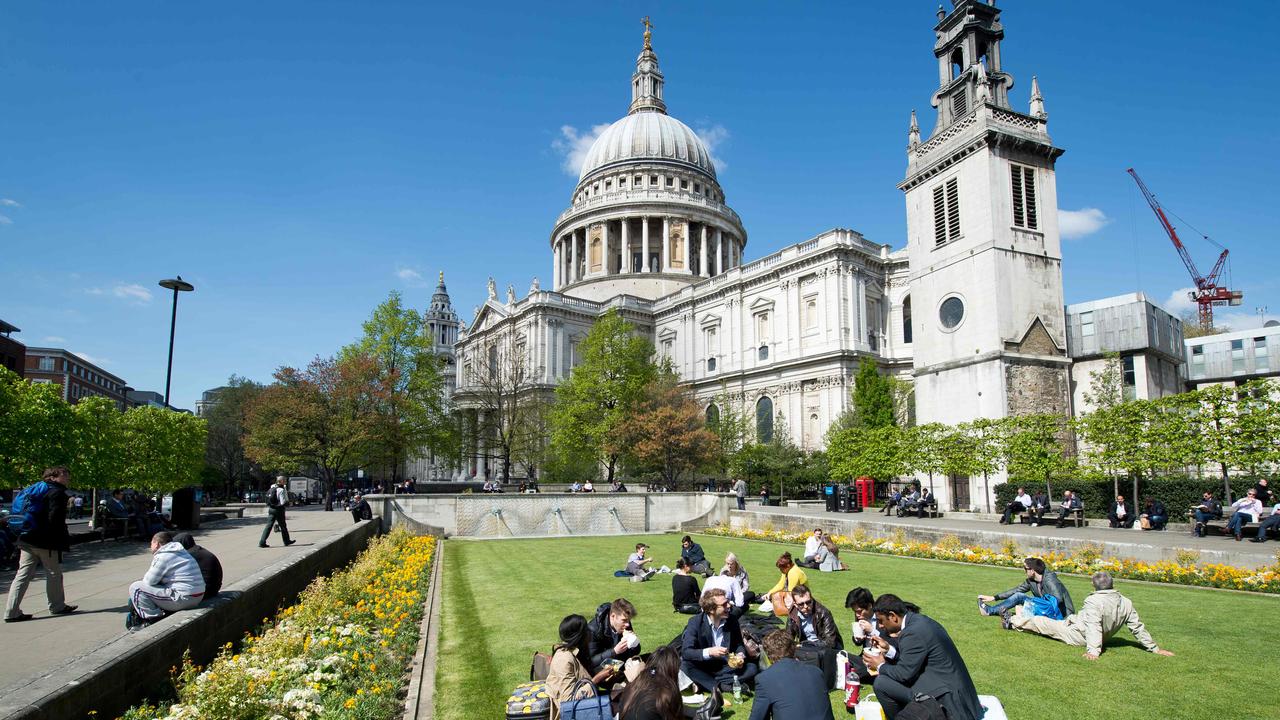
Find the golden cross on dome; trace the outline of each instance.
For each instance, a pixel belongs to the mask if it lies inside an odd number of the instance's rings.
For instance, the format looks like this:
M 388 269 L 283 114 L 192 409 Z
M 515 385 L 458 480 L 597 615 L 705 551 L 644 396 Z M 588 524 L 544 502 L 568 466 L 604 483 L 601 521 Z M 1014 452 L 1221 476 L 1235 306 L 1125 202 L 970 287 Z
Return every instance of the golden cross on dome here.
M 641 20 L 645 27 L 644 38 L 644 50 L 651 50 L 651 33 L 653 26 L 648 15 Z

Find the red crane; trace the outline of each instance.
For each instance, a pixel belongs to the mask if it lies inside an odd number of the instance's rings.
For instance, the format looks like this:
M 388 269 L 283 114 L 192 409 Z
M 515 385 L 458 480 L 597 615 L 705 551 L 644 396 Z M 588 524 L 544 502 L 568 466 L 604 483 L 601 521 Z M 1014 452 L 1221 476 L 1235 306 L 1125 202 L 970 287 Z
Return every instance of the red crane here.
M 1208 276 L 1202 276 L 1159 202 L 1146 186 L 1132 167 L 1126 171 L 1132 176 L 1175 247 L 1195 284 L 1195 290 L 1189 293 L 1189 297 L 1198 304 L 1199 325 L 1204 330 L 1211 330 L 1213 326 L 1213 306 L 1223 304 L 1237 306 L 1242 304 L 1243 295 L 1242 291 L 1233 291 L 1224 286 L 1218 284 L 1218 278 L 1225 265 L 1229 252 L 1225 246 Z

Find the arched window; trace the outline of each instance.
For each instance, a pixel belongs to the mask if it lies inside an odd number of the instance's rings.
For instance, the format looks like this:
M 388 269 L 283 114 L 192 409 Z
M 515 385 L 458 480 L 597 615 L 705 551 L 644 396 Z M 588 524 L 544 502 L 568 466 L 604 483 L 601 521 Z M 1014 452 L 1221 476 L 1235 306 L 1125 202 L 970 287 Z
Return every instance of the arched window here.
M 902 332 L 905 343 L 913 343 L 912 320 L 912 314 L 911 299 L 909 295 L 903 299 L 902 312 Z
M 964 58 L 962 48 L 956 48 L 951 56 L 951 77 L 954 81 L 964 70 Z
M 756 408 L 756 431 L 757 441 L 761 443 L 770 443 L 773 439 L 774 422 L 772 401 L 768 396 L 763 396 L 757 401 Z
M 717 406 L 713 403 L 707 407 L 705 416 L 706 418 L 706 426 L 711 429 L 714 429 L 718 426 L 720 418 L 720 412 Z

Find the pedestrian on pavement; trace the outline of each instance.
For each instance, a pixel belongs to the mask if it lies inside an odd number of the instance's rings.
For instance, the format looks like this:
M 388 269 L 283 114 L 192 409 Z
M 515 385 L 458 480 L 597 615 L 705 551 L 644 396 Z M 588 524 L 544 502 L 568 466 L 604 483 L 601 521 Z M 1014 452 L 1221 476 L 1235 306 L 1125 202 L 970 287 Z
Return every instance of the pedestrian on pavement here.
M 733 490 L 736 497 L 737 507 L 738 510 L 745 510 L 745 501 L 748 488 L 745 480 L 741 478 L 738 478 L 733 485 Z
M 10 529 L 18 536 L 17 545 L 20 551 L 19 567 L 9 590 L 5 618 L 6 623 L 29 621 L 33 616 L 21 612 L 20 605 L 37 565 L 43 565 L 46 576 L 46 593 L 51 615 L 65 615 L 75 612 L 76 606 L 65 604 L 62 568 L 62 554 L 70 549 L 70 537 L 66 525 L 67 495 L 66 488 L 70 480 L 68 468 L 59 466 L 46 469 L 42 475 L 42 480 L 25 489 L 14 501 L 8 522 Z
M 273 528 L 278 526 L 281 537 L 285 546 L 292 545 L 295 541 L 291 539 L 287 528 L 285 510 L 289 502 L 288 492 L 285 488 L 286 477 L 282 475 L 276 478 L 276 484 L 268 490 L 266 501 L 269 520 L 261 535 L 259 546 L 263 548 L 269 547 L 267 541 Z
M 83 516 L 84 498 L 81 494 L 77 494 L 72 497 L 74 516 L 75 519 L 81 519 Z

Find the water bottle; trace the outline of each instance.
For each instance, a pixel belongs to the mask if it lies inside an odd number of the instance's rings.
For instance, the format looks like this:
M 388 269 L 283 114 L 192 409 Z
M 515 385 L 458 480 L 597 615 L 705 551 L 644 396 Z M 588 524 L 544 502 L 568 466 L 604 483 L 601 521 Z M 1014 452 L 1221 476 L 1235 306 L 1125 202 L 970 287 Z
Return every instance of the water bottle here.
M 742 700 L 742 686 L 738 675 L 733 675 L 733 683 L 732 688 L 734 701 L 739 704 Z

